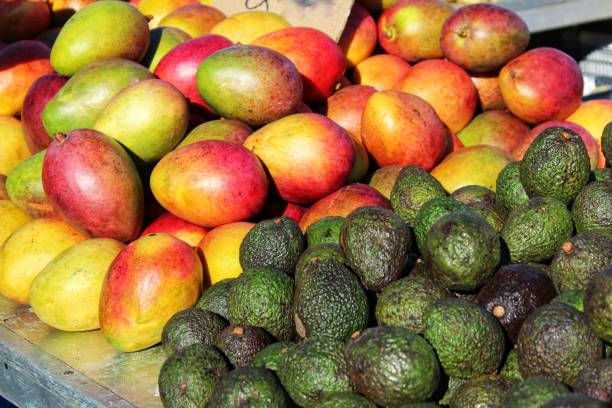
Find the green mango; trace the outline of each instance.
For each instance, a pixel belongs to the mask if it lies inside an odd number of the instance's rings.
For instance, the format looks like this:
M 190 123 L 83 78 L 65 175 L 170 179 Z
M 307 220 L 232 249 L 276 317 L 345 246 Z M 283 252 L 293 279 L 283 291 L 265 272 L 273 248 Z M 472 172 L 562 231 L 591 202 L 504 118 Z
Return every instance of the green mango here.
M 66 23 L 60 32 L 51 50 L 50 62 L 55 71 L 62 75 L 71 76 L 89 64 L 99 61 L 117 58 L 123 58 L 139 62 L 145 54 L 149 45 L 150 38 L 147 18 L 134 7 L 126 2 L 112 0 L 96 2 L 85 7 L 72 16 Z
M 150 163 L 160 159 L 177 145 L 185 134 L 189 120 L 189 110 L 187 101 L 180 91 L 170 84 L 161 80 L 153 79 L 132 84 L 114 97 L 100 114 L 93 128 L 117 140 L 143 163 Z
M 81 128 L 91 128 L 102 111 L 114 96 L 131 84 L 144 80 L 153 78 L 152 74 L 144 67 L 134 62 L 123 59 L 113 59 L 115 60 L 100 61 L 89 65 L 70 78 L 64 86 L 48 103 L 42 113 L 43 124 L 48 133 L 54 137 L 56 133 L 69 131 Z
M 172 49 L 183 42 L 191 38 L 189 35 L 182 30 L 174 27 L 159 27 L 150 31 L 150 44 L 147 52 L 140 63 L 149 68 L 150 72 L 154 72 L 160 60 Z
M 46 149 L 45 149 L 23 161 L 12 170 L 7 177 L 6 186 L 7 192 L 10 200 L 22 210 L 33 218 L 37 218 L 49 216 L 55 213 L 52 207 L 48 201 L 42 183 L 42 167 Z

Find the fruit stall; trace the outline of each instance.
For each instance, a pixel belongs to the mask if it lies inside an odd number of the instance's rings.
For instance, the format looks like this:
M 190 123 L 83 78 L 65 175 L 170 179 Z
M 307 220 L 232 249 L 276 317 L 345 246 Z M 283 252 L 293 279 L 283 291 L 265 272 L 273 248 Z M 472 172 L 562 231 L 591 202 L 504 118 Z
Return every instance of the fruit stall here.
M 0 405 L 25 407 L 210 408 L 252 407 L 375 408 L 604 408 L 612 403 L 612 0 L 0 0 Z

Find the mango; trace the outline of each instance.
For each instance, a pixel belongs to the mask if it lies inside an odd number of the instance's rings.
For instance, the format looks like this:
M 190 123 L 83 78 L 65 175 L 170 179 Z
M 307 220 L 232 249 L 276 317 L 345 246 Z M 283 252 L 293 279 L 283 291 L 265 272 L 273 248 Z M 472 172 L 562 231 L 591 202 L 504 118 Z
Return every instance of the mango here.
M 157 218 L 143 230 L 140 236 L 141 237 L 154 233 L 167 233 L 187 243 L 192 247 L 196 247 L 209 231 L 208 229 L 186 221 L 170 213 L 166 212 Z
M 10 200 L 8 196 L 8 194 L 6 190 L 6 182 L 7 176 L 3 174 L 0 174 L 0 200 Z
M 185 146 L 202 140 L 222 140 L 241 145 L 244 141 L 253 131 L 249 126 L 237 120 L 225 119 L 221 119 L 209 121 L 198 126 L 189 133 L 178 146 L 179 147 Z
M 20 121 L 14 117 L 8 116 L 0 115 L 0 174 L 7 174 L 18 164 L 30 156 L 30 153 L 24 137 L 23 127 Z
M 339 45 L 347 59 L 347 68 L 352 69 L 359 63 L 369 57 L 373 52 L 377 44 L 377 28 L 375 20 L 365 8 L 359 4 L 354 4 L 349 15 L 346 25 L 338 42 Z
M 194 249 L 184 242 L 167 234 L 149 234 L 131 243 L 121 251 L 110 266 L 102 288 L 100 300 L 100 326 L 105 336 L 113 346 L 124 352 L 138 351 L 154 345 L 160 342 L 163 327 L 174 314 L 194 305 L 201 294 L 203 279 L 202 265 Z
M 284 18 L 277 14 L 265 11 L 246 11 L 232 15 L 216 24 L 210 31 L 213 34 L 221 35 L 229 39 L 234 43 L 249 44 L 258 38 L 269 33 L 291 26 Z
M 189 108 L 186 100 L 179 90 L 169 83 L 156 79 L 152 79 L 132 84 L 115 96 L 100 114 L 95 123 L 93 128 L 117 140 L 134 156 L 144 163 L 150 163 L 158 160 L 174 148 L 181 140 L 185 134 L 189 120 Z
M 134 7 L 122 1 L 109 0 L 92 3 L 79 11 L 68 20 L 60 32 L 51 51 L 51 63 L 55 71 L 63 75 L 70 76 L 91 63 L 117 58 L 123 58 L 135 61 L 139 61 L 145 54 L 149 45 L 149 30 L 147 18 Z
M 163 18 L 174 10 L 186 5 L 199 4 L 198 0 L 142 0 L 137 3 L 137 8 L 142 14 L 151 18 L 149 22 L 150 28 L 156 28 L 161 20 Z
M 189 34 L 178 28 L 172 27 L 159 27 L 150 31 L 150 44 L 146 54 L 142 59 L 141 64 L 147 67 L 153 73 L 160 60 L 171 50 L 178 45 L 191 38 Z
M 99 328 L 99 305 L 100 295 L 105 276 L 112 262 L 125 245 L 121 242 L 106 238 L 98 238 L 80 242 L 64 251 L 55 258 L 37 275 L 32 284 L 29 295 L 30 303 L 34 312 L 39 319 L 50 326 L 65 331 L 79 331 L 94 330 Z
M 38 218 L 48 216 L 52 216 L 54 212 L 53 208 L 49 202 L 43 187 L 42 178 L 42 166 L 46 150 L 45 149 L 17 165 L 8 175 L 6 184 L 7 192 L 11 200 L 23 211 L 34 218 Z
M 99 0 L 47 0 L 50 4 L 52 13 L 52 17 L 53 25 L 61 27 L 66 23 L 68 19 L 78 11 L 90 4 Z
M 143 220 L 144 196 L 142 184 L 136 167 L 119 143 L 100 132 L 89 129 L 80 129 L 65 134 L 58 134 L 55 139 L 49 146 L 43 162 L 42 178 L 44 189 L 53 208 L 65 219 L 89 232 L 94 237 L 114 238 L 120 241 L 130 241 L 137 237 Z
M 0 294 L 16 302 L 23 304 L 29 304 L 29 290 L 34 279 L 54 258 L 65 250 L 79 242 L 90 238 L 85 233 L 56 218 L 40 218 L 26 223 L 13 232 L 0 249 Z
M 4 0 L 0 2 L 0 42 L 10 42 L 30 38 L 48 28 L 51 20 L 51 12 L 47 0 Z
M 9 236 L 17 229 L 24 224 L 31 221 L 31 217 L 24 212 L 12 202 L 7 199 L 2 199 L 0 202 L 0 246 L 4 243 Z
M 175 10 L 163 18 L 159 23 L 159 27 L 175 27 L 182 30 L 194 38 L 210 33 L 210 31 L 216 24 L 225 19 L 225 15 L 216 8 L 198 4 L 193 5 L 186 5 Z
M 358 64 L 353 71 L 352 82 L 356 84 L 371 86 L 378 90 L 386 90 L 397 89 L 398 84 L 409 71 L 411 67 L 406 61 L 394 55 L 386 54 L 378 54 L 369 57 Z
M 153 78 L 152 74 L 144 67 L 136 63 L 122 59 L 115 59 L 93 63 L 86 67 L 73 76 L 55 96 L 48 102 L 43 111 L 42 116 L 44 126 L 48 133 L 54 137 L 56 133 L 69 131 L 81 128 L 91 128 L 99 115 L 113 97 L 128 86 L 139 81 Z

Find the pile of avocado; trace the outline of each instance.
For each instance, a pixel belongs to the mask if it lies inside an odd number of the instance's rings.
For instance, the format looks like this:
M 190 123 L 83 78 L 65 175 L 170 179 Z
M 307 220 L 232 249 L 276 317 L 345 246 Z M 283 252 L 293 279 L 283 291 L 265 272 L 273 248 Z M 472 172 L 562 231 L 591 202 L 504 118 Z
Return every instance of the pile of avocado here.
M 383 407 L 520 408 L 603 407 L 612 405 L 612 180 L 602 172 L 592 173 L 583 141 L 574 131 L 555 126 L 544 131 L 534 141 L 521 161 L 510 164 L 499 175 L 495 192 L 481 186 L 466 186 L 449 195 L 431 175 L 415 166 L 402 169 L 391 193 L 391 210 L 370 206 L 358 208 L 346 217 L 326 217 L 309 226 L 304 235 L 294 220 L 284 217 L 259 222 L 246 236 L 240 248 L 241 276 L 221 281 L 206 290 L 195 307 L 174 315 L 163 331 L 163 347 L 168 357 L 159 375 L 159 390 L 164 407 L 183 408 L 222 407 Z M 609 167 L 612 156 L 612 123 L 603 134 L 602 145 Z

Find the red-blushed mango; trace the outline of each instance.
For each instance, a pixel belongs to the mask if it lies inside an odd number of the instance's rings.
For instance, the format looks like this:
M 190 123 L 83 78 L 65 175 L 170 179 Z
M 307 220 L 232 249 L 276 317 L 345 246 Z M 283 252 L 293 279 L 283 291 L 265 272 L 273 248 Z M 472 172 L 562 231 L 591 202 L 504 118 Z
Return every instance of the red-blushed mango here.
M 206 104 L 218 115 L 225 118 L 239 120 L 251 126 L 261 126 L 288 115 L 294 113 L 302 98 L 303 87 L 299 72 L 291 61 L 280 53 L 265 47 L 250 45 L 236 45 L 216 52 L 204 60 L 198 69 L 196 76 L 197 87 Z
M 396 89 L 399 83 L 410 69 L 410 65 L 405 61 L 399 57 L 387 54 L 378 54 L 370 57 L 359 63 L 354 69 L 352 78 L 354 83 L 373 87 L 377 90 L 385 90 Z
M 358 142 L 362 143 L 361 134 L 361 124 L 363 111 L 368 100 L 377 90 L 371 86 L 357 85 L 352 85 L 341 89 L 329 97 L 322 107 L 322 113 L 348 131 Z
M 244 146 L 254 152 L 264 163 L 281 197 L 288 202 L 303 204 L 313 202 L 342 187 L 346 182 L 355 160 L 355 151 L 351 138 L 347 132 L 325 116 L 313 113 L 302 113 L 288 116 L 265 126 L 252 134 L 244 141 Z
M 449 153 L 454 152 L 461 149 L 465 147 L 454 132 L 450 132 L 450 140 Z
M 0 115 L 0 174 L 8 175 L 13 168 L 26 158 L 30 157 L 30 153 L 24 137 L 23 127 L 19 120 L 11 116 Z
M 16 206 L 13 202 L 6 198 L 0 199 L 0 247 L 14 231 L 27 222 L 31 221 L 31 217 Z
M 228 223 L 246 220 L 256 215 L 263 207 L 267 196 L 268 182 L 263 168 L 257 157 L 246 148 L 229 142 L 214 140 L 204 140 L 174 150 L 161 159 L 151 173 L 151 189 L 158 202 L 170 212 L 183 219 L 204 227 L 211 228 Z
M 242 145 L 244 141 L 253 131 L 249 126 L 237 120 L 226 119 L 220 118 L 222 119 L 208 121 L 194 128 L 181 142 L 177 147 L 182 147 L 203 140 L 221 140 L 234 143 L 240 145 Z
M 366 148 L 376 161 L 380 167 L 395 164 L 405 166 L 416 165 L 428 170 L 434 167 L 443 157 L 446 151 L 448 143 L 448 131 L 432 107 L 420 97 L 397 91 L 388 90 L 375 93 L 370 97 L 363 112 L 362 125 L 362 139 Z
M 52 99 L 68 80 L 67 78 L 56 74 L 50 74 L 41 77 L 34 82 L 25 95 L 21 117 L 25 140 L 31 153 L 34 154 L 44 149 L 48 146 L 52 139 L 44 127 L 42 120 L 42 113 L 48 101 Z
M 596 169 L 599 163 L 600 148 L 597 142 L 589 132 L 583 127 L 575 123 L 566 121 L 549 121 L 540 124 L 529 131 L 529 133 L 523 138 L 522 143 L 519 144 L 512 150 L 511 155 L 514 160 L 518 161 L 522 160 L 525 153 L 533 141 L 545 130 L 551 127 L 562 127 L 570 129 L 574 131 L 582 138 L 588 153 L 592 170 Z
M 32 284 L 29 294 L 29 300 L 33 310 L 37 317 L 46 324 L 57 329 L 67 331 L 79 331 L 94 330 L 100 328 L 99 317 L 100 294 L 107 271 L 115 258 L 124 247 L 124 243 L 108 238 L 97 238 L 83 241 L 78 243 L 59 254 L 37 275 Z
M 559 50 L 545 47 L 529 50 L 511 61 L 502 68 L 499 75 L 499 83 L 504 100 L 510 111 L 520 119 L 530 124 L 537 124 L 552 120 L 564 120 L 579 107 L 583 91 L 583 78 L 578 65 L 573 58 Z
M 387 53 L 398 56 L 409 62 L 417 62 L 423 60 L 443 57 L 440 45 L 440 38 L 444 22 L 455 10 L 447 3 L 437 0 L 404 0 L 385 10 L 378 19 L 379 41 Z
M 42 178 L 45 193 L 54 210 L 70 223 L 84 229 L 94 237 L 111 238 L 121 241 L 128 242 L 137 237 L 142 224 L 144 207 L 143 188 L 137 169 L 121 145 L 114 140 L 100 132 L 89 129 L 78 129 L 65 134 L 58 134 L 48 148 L 43 161 Z
M 404 167 L 401 165 L 389 165 L 380 168 L 375 171 L 370 179 L 369 186 L 375 189 L 382 194 L 385 198 L 390 199 L 390 195 L 394 185 L 400 172 Z
M 0 42 L 11 42 L 30 38 L 40 33 L 49 27 L 51 20 L 51 12 L 47 0 L 4 0 L 0 2 Z
M 440 118 L 452 132 L 458 132 L 470 122 L 477 108 L 478 95 L 470 76 L 460 67 L 446 60 L 427 60 L 413 66 L 400 83 L 398 89 L 404 92 L 416 95 L 422 98 L 432 106 Z
M 32 282 L 35 278 L 56 256 L 77 243 L 89 238 L 85 233 L 56 218 L 39 218 L 22 225 L 9 236 L 0 249 L 0 294 L 16 302 L 23 304 L 29 304 L 28 296 Z
M 304 101 L 309 104 L 323 101 L 333 93 L 336 85 L 345 72 L 346 66 L 346 59 L 338 44 L 321 31 L 307 27 L 290 27 L 272 32 L 257 39 L 251 44 L 267 47 L 279 52 L 291 60 L 295 65 L 302 77 L 304 85 Z
M 141 237 L 154 233 L 166 233 L 185 242 L 195 248 L 208 232 L 208 229 L 182 219 L 170 213 L 166 212 L 158 217 L 143 230 L 140 236 Z
M 483 186 L 495 191 L 496 186 L 496 182 L 498 175 L 505 166 L 511 162 L 510 157 L 500 149 L 492 146 L 484 145 L 477 145 L 457 150 L 449 155 L 437 166 L 431 172 L 432 177 L 433 176 L 441 183 L 445 190 L 451 193 L 460 188 L 469 185 L 478 185 Z
M 307 207 L 287 202 L 278 196 L 277 192 L 273 191 L 268 195 L 268 199 L 263 209 L 257 217 L 252 222 L 257 222 L 269 219 L 285 216 L 292 219 L 297 223 L 298 223 L 308 208 Z
M 275 31 L 292 26 L 283 17 L 273 12 L 255 10 L 251 10 L 234 14 L 225 19 L 212 28 L 211 33 L 221 35 L 229 39 L 236 44 L 250 44 L 258 38 Z
M 143 15 L 151 17 L 149 23 L 150 28 L 156 28 L 161 20 L 167 15 L 179 8 L 188 5 L 198 4 L 199 0 L 142 0 L 137 3 L 137 8 Z
M 225 19 L 225 15 L 216 8 L 204 5 L 195 4 L 183 6 L 173 11 L 164 17 L 158 24 L 159 27 L 174 27 L 182 30 L 187 33 L 190 37 L 194 38 L 209 34 L 211 30 L 216 24 Z
M 172 84 L 183 93 L 193 106 L 198 107 L 202 113 L 212 113 L 202 98 L 197 88 L 196 81 L 196 74 L 200 65 L 208 56 L 221 49 L 231 46 L 233 43 L 224 37 L 216 35 L 206 35 L 201 37 L 189 40 L 180 44 L 168 52 L 159 62 L 154 72 L 157 77 Z
M 198 244 L 198 250 L 205 272 L 205 286 L 213 285 L 219 281 L 225 279 L 238 277 L 242 272 L 242 268 L 239 261 L 239 251 L 242 241 L 247 234 L 256 224 L 249 222 L 233 222 L 217 227 L 211 230 Z
M 192 38 L 191 36 L 182 30 L 174 27 L 159 27 L 150 31 L 150 44 L 146 54 L 141 61 L 141 64 L 147 67 L 152 72 L 154 72 L 160 60 L 171 50 L 180 44 Z
M 338 42 L 347 59 L 347 68 L 351 69 L 371 55 L 375 48 L 377 43 L 377 28 L 375 20 L 363 6 L 355 3 L 352 8 L 343 32 Z
M 499 80 L 497 75 L 494 76 L 482 75 L 480 76 L 473 76 L 472 80 L 477 90 L 480 107 L 483 111 L 501 109 L 505 109 L 506 105 L 499 86 Z
M 375 206 L 391 210 L 390 201 L 374 188 L 364 184 L 357 183 L 346 186 L 314 203 L 305 213 L 299 223 L 301 229 L 304 231 L 313 223 L 327 216 L 339 216 L 346 217 L 354 210 L 360 207 L 367 206 Z
M 0 115 L 8 115 L 13 116 L 21 112 L 25 96 L 32 84 L 39 78 L 45 75 L 54 73 L 49 60 L 50 48 L 38 41 L 24 40 L 8 45 L 0 51 Z
M 109 269 L 101 291 L 100 304 L 100 326 L 105 336 L 114 347 L 123 352 L 138 351 L 152 346 L 160 342 L 163 327 L 174 314 L 190 307 L 196 303 L 202 291 L 203 277 L 202 266 L 195 249 L 184 242 L 167 234 L 149 234 L 138 239 L 125 247 L 114 260 Z
M 529 132 L 530 128 L 517 118 L 511 114 L 504 110 L 490 110 L 482 113 L 474 117 L 472 121 L 456 135 L 464 147 L 483 144 L 497 147 L 509 154 L 511 153 L 516 146 L 522 143 Z
M 606 162 L 602 151 L 601 150 L 601 138 L 603 134 L 603 130 L 606 125 L 612 121 L 612 100 L 608 99 L 599 99 L 595 100 L 587 101 L 581 104 L 579 108 L 570 115 L 566 120 L 577 124 L 585 128 L 597 142 L 599 146 L 599 154 L 598 167 L 603 168 Z
M 475 4 L 460 8 L 446 20 L 443 26 L 440 42 L 444 56 L 454 63 L 471 72 L 478 73 L 486 73 L 493 72 L 499 69 L 512 59 L 520 55 L 527 48 L 530 38 L 529 29 L 523 20 L 514 12 L 506 8 L 491 4 Z

